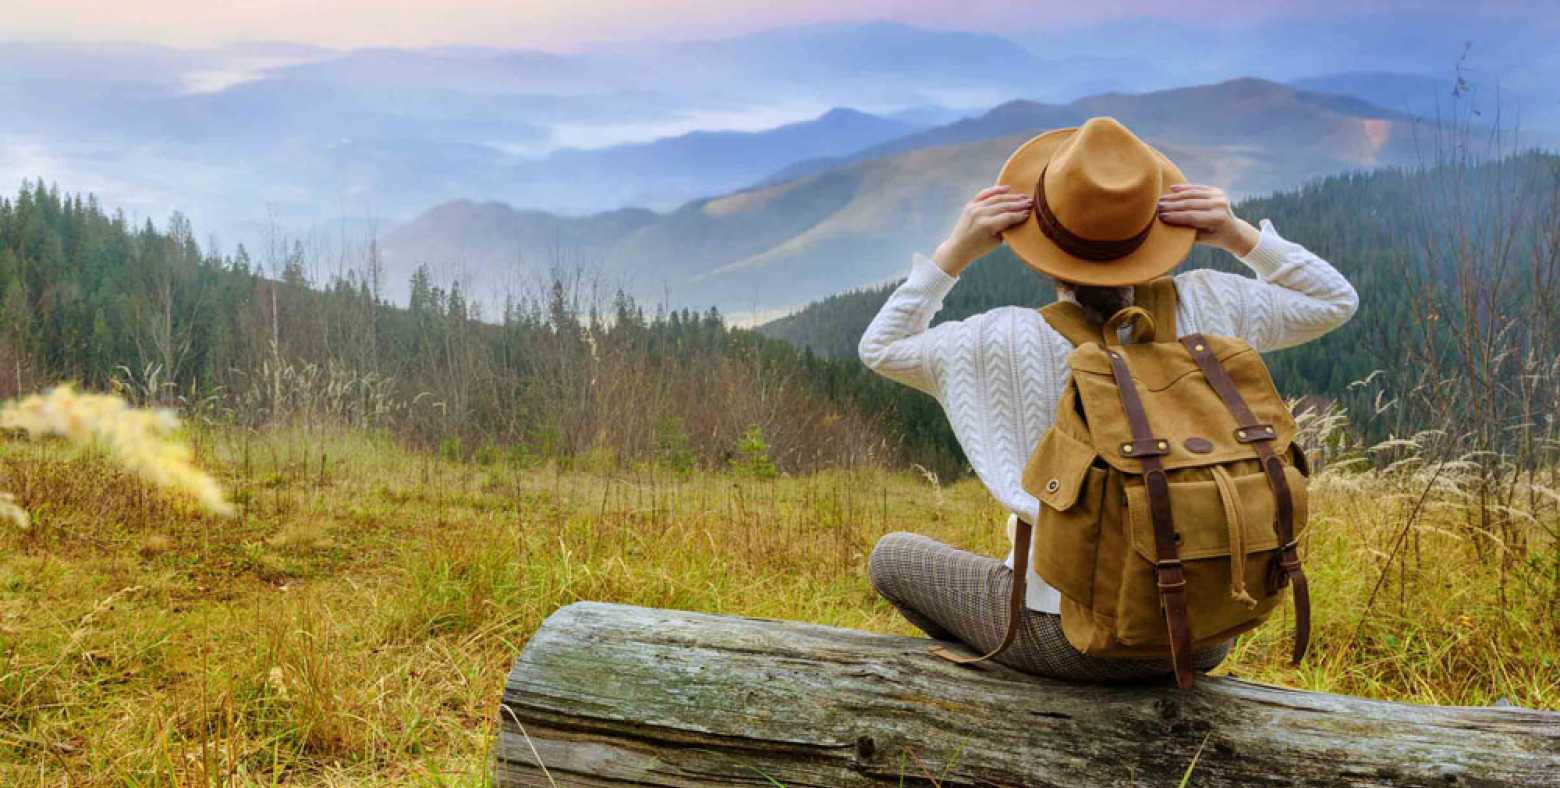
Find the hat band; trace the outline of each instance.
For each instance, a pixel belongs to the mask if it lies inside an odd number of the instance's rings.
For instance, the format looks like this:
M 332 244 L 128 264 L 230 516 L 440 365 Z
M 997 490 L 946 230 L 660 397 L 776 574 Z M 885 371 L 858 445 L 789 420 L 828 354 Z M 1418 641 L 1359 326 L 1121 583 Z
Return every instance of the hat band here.
M 1046 167 L 1038 179 L 1034 198 L 1035 218 L 1043 234 L 1069 255 L 1091 261 L 1106 261 L 1118 259 L 1134 252 L 1145 242 L 1155 224 L 1155 218 L 1151 217 L 1147 225 L 1132 237 L 1116 240 L 1098 240 L 1085 238 L 1069 231 L 1053 213 L 1046 199 L 1044 185 Z

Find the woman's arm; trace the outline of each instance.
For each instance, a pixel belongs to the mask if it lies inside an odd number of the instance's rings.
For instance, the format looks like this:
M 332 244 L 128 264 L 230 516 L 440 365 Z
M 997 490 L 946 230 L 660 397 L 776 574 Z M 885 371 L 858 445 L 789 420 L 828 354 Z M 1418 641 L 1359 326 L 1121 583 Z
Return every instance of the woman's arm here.
M 884 376 L 939 397 L 935 375 L 927 349 L 936 339 L 927 334 L 928 326 L 962 271 L 975 260 L 1000 246 L 1000 232 L 1027 218 L 1032 199 L 1026 195 L 1013 195 L 1006 186 L 994 186 L 981 191 L 965 205 L 950 235 L 937 249 L 931 259 L 916 254 L 909 277 L 892 293 L 861 338 L 857 351 L 865 365 Z
M 1301 245 L 1281 238 L 1269 220 L 1263 220 L 1261 231 L 1234 215 L 1223 192 L 1211 186 L 1186 185 L 1173 187 L 1173 192 L 1161 200 L 1161 216 L 1167 223 L 1191 225 L 1198 228 L 1198 242 L 1226 250 L 1258 274 L 1258 279 L 1208 270 L 1191 271 L 1175 278 L 1182 302 L 1196 310 L 1199 322 L 1207 330 L 1241 337 L 1260 351 L 1276 350 L 1310 341 L 1345 323 L 1357 309 L 1359 299 L 1353 287 L 1334 267 Z
M 1001 244 L 997 233 L 1028 216 L 1028 199 L 1007 197 L 1006 190 L 988 189 L 969 203 L 952 233 L 933 258 L 917 255 L 908 279 L 890 296 L 863 336 L 858 350 L 864 363 L 876 372 L 931 394 L 939 401 L 975 473 L 1005 508 L 1033 522 L 1039 501 L 1021 488 L 1022 465 L 1048 422 L 1044 409 L 1023 404 L 1053 401 L 1061 387 L 1058 378 L 1066 350 L 1046 341 L 1042 325 L 1033 309 L 999 308 L 962 321 L 951 321 L 927 328 L 959 273 L 976 258 Z
M 886 377 L 938 397 L 934 370 L 927 351 L 934 339 L 926 334 L 931 320 L 940 309 L 944 298 L 957 281 L 924 255 L 916 254 L 908 278 L 891 293 L 860 339 L 858 350 L 862 362 L 870 369 Z
M 1048 331 L 1035 310 L 1016 307 L 999 308 L 959 321 L 947 321 L 927 330 L 926 326 L 954 281 L 927 257 L 918 255 L 910 278 L 891 296 L 864 336 L 860 348 L 862 360 L 875 371 L 928 393 L 938 400 L 974 472 L 1003 507 L 1033 523 L 1040 503 L 1022 487 L 1022 467 L 1051 420 L 1044 403 L 1054 402 L 1062 386 L 1062 372 L 1070 346 Z

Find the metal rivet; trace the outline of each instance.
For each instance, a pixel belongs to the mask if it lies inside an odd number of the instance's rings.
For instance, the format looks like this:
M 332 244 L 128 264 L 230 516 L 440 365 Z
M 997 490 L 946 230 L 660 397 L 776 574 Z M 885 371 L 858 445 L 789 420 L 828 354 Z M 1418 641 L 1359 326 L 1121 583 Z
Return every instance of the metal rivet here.
M 1242 429 L 1237 431 L 1237 438 L 1246 438 L 1246 431 Z
M 1167 450 L 1168 446 L 1167 442 L 1162 440 L 1157 443 L 1157 447 L 1161 450 Z
M 1047 482 L 1046 487 L 1047 492 L 1054 493 L 1060 488 L 1060 483 L 1058 479 L 1053 478 Z
M 1202 352 L 1205 348 L 1205 346 L 1201 344 L 1194 345 L 1194 352 Z
M 1274 429 L 1270 426 L 1265 428 L 1265 432 L 1268 434 L 1272 434 L 1274 433 Z
M 1121 449 L 1123 453 L 1131 453 L 1132 449 L 1132 444 L 1123 444 Z

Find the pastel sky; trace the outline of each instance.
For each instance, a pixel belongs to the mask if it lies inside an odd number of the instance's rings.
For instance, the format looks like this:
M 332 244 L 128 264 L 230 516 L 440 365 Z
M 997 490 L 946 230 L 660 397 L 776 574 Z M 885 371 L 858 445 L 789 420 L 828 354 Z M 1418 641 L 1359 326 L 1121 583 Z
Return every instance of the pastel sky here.
M 1364 13 L 1380 19 L 1396 14 L 1444 16 L 1451 25 L 1476 17 L 1489 22 L 1550 19 L 1547 2 L 1464 2 L 1372 0 L 1313 0 L 1309 2 L 1230 2 L 1226 0 L 892 0 L 459 0 L 8 0 L 0 26 L 0 40 L 129 41 L 191 47 L 247 41 L 279 40 L 339 47 L 467 44 L 528 47 L 559 51 L 577 50 L 596 43 L 719 36 L 800 23 L 888 19 L 931 28 L 1005 33 L 1018 36 L 1130 20 L 1160 20 L 1190 27 L 1230 29 L 1289 20 L 1310 22 Z

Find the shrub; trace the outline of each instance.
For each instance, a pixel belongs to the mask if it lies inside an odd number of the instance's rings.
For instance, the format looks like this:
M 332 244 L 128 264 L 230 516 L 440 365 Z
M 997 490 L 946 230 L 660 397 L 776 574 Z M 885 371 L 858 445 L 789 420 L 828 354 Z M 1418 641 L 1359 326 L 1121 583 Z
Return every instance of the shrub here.
M 748 428 L 743 434 L 737 445 L 737 456 L 732 459 L 732 468 L 741 475 L 764 479 L 776 478 L 778 471 L 770 456 L 770 449 L 760 426 L 755 425 Z
M 692 472 L 696 463 L 696 456 L 686 431 L 684 421 L 678 416 L 665 416 L 657 422 L 655 434 L 655 458 L 659 464 L 686 476 Z

